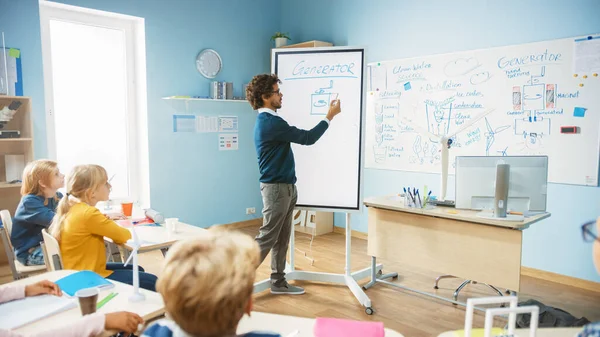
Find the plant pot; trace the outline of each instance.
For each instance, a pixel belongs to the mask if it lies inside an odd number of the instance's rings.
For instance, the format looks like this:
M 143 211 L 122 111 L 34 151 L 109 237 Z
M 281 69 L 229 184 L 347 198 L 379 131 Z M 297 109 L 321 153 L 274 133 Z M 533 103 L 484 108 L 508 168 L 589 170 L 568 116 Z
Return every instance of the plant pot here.
M 275 47 L 278 48 L 282 47 L 286 45 L 287 45 L 287 38 L 283 38 L 281 37 L 279 38 L 275 38 Z

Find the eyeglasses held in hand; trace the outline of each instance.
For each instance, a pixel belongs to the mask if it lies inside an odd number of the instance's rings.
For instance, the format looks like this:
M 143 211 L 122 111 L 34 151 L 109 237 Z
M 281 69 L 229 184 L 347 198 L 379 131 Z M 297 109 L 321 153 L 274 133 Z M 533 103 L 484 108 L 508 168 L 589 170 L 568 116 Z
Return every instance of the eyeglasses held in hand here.
M 592 242 L 596 241 L 596 240 L 600 242 L 597 231 L 596 220 L 593 220 L 586 223 L 581 226 L 583 240 L 586 242 Z

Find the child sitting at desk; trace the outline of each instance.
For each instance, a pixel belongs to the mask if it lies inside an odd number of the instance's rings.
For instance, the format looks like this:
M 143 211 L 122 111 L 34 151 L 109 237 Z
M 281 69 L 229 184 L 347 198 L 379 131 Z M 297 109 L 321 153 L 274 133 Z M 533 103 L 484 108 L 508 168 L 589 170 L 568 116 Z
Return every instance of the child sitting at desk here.
M 104 329 L 122 331 L 128 333 L 132 333 L 137 331 L 138 325 L 143 323 L 143 319 L 137 314 L 128 312 L 115 312 L 104 315 L 105 314 L 96 313 L 86 316 L 74 323 L 57 329 L 53 329 L 34 335 L 29 335 L 29 337 L 51 337 L 55 336 L 68 337 L 81 337 L 96 336 L 102 333 Z M 28 285 L 9 285 L 0 287 L 0 303 L 21 299 L 25 297 L 37 296 L 47 294 L 58 296 L 62 295 L 60 288 L 55 283 L 46 280 Z M 21 334 L 0 329 L 0 336 L 5 337 L 21 337 Z
M 27 266 L 36 265 L 45 265 L 44 258 L 40 245 L 43 240 L 42 235 L 42 229 L 49 227 L 55 214 L 56 205 L 63 195 L 56 191 L 64 185 L 64 176 L 59 170 L 56 162 L 48 160 L 36 160 L 28 164 L 23 171 L 21 193 L 22 197 L 14 216 L 11 234 L 11 241 L 15 251 L 15 256 L 20 263 Z
M 111 188 L 105 169 L 97 165 L 81 165 L 75 167 L 67 178 L 66 195 L 59 203 L 56 216 L 51 227 L 51 233 L 59 242 L 64 269 L 81 270 L 91 270 L 105 278 L 129 284 L 133 284 L 133 273 L 130 265 L 128 269 L 121 263 L 106 263 L 106 251 L 104 243 L 104 236 L 112 239 L 115 244 L 125 244 L 131 237 L 131 232 L 115 223 L 104 215 L 95 207 L 98 202 L 108 200 Z M 139 286 L 148 290 L 155 291 L 156 276 L 142 271 L 145 269 L 139 267 Z
M 172 320 L 162 320 L 149 327 L 144 333 L 143 337 L 194 336 L 201 337 L 235 337 L 238 324 L 244 314 L 250 314 L 252 307 L 252 295 L 256 269 L 259 262 L 259 248 L 256 242 L 250 237 L 241 233 L 211 230 L 206 237 L 177 242 L 169 251 L 162 272 L 156 287 L 163 297 L 167 314 Z M 275 337 L 279 334 L 257 333 L 247 333 L 244 337 Z

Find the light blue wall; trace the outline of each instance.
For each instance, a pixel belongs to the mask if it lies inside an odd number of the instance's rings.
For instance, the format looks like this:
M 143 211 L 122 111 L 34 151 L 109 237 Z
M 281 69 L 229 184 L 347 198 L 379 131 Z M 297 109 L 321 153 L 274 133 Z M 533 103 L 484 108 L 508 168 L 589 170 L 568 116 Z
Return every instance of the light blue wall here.
M 283 2 L 281 19 L 283 31 L 289 32 L 295 41 L 316 40 L 330 41 L 336 45 L 367 46 L 367 60 L 371 61 L 395 59 L 555 39 L 600 32 L 600 1 L 594 0 L 530 0 L 526 1 L 464 0 L 457 1 L 437 0 L 411 1 L 385 0 L 372 1 L 354 0 L 306 0 Z M 600 188 L 550 184 L 548 191 L 548 211 L 552 213 L 552 217 L 533 226 L 524 232 L 522 265 L 590 280 L 600 281 L 591 260 L 591 245 L 582 242 L 579 225 L 585 221 L 600 216 Z M 439 186 L 439 175 L 366 169 L 364 183 L 364 195 L 369 196 L 398 193 L 401 185 L 430 186 Z M 353 229 L 366 232 L 367 227 L 366 211 L 352 217 Z M 335 219 L 336 226 L 343 226 L 346 218 L 337 213 Z M 449 180 L 449 196 L 453 197 L 454 178 Z
M 33 126 L 34 142 L 34 158 L 42 158 L 47 155 L 46 138 L 46 123 L 44 111 L 44 90 L 41 45 L 39 12 L 37 0 L 16 1 L 12 0 L 0 0 L 0 32 L 5 32 L 5 40 L 8 47 L 20 48 L 23 73 L 24 95 L 32 97 Z
M 199 50 L 209 47 L 219 50 L 225 65 L 219 80 L 236 82 L 236 96 L 241 94 L 240 84 L 249 80 L 253 74 L 269 71 L 269 37 L 275 30 L 289 31 L 294 43 L 313 39 L 330 41 L 337 45 L 366 45 L 368 61 L 402 58 L 546 40 L 600 32 L 600 2 L 596 0 L 552 1 L 498 1 L 470 0 L 456 1 L 342 0 L 279 1 L 275 0 L 182 0 L 175 3 L 159 0 L 66 0 L 60 2 L 143 17 L 146 21 L 150 165 L 152 205 L 165 213 L 202 226 L 249 219 L 244 213 L 245 207 L 255 207 L 259 213 L 262 206 L 258 190 L 256 162 L 250 134 L 254 117 L 249 106 L 233 103 L 190 105 L 193 111 L 204 114 L 231 114 L 240 116 L 240 151 L 218 154 L 215 135 L 171 134 L 171 115 L 177 107 L 162 101 L 160 97 L 179 94 L 204 95 L 208 94 L 208 81 L 195 72 L 193 59 Z M 548 210 L 553 213 L 551 218 L 524 232 L 523 265 L 600 282 L 591 261 L 591 246 L 581 243 L 579 226 L 582 222 L 600 215 L 600 188 L 550 184 Z M 35 154 L 38 159 L 47 155 L 38 4 L 37 0 L 0 0 L 0 30 L 6 33 L 8 46 L 22 48 L 25 95 L 33 97 L 35 144 Z M 438 186 L 438 175 L 367 169 L 365 173 L 364 196 L 394 193 L 405 184 Z M 366 232 L 367 216 L 365 211 L 352 217 L 352 228 Z M 344 217 L 336 214 L 336 225 L 343 225 Z M 454 195 L 452 177 L 449 181 L 449 196 Z M 224 30 L 217 34 L 217 26 Z
M 171 132 L 173 107 L 160 98 L 172 95 L 208 95 L 209 82 L 195 70 L 195 57 L 202 48 L 213 48 L 219 52 L 224 62 L 224 67 L 218 79 L 234 82 L 236 96 L 241 95 L 242 83 L 248 82 L 254 74 L 270 71 L 270 37 L 280 26 L 280 3 L 276 0 L 255 0 L 251 1 L 231 0 L 182 0 L 177 2 L 160 0 L 66 0 L 58 2 L 84 7 L 131 15 L 145 18 L 146 33 L 151 201 L 153 207 L 169 216 L 177 216 L 183 221 L 202 226 L 251 219 L 245 213 L 245 207 L 255 207 L 259 213 L 262 206 L 258 183 L 258 170 L 251 132 L 253 127 L 255 114 L 248 104 L 224 103 L 209 105 L 190 104 L 190 108 L 195 112 L 210 115 L 240 115 L 240 151 L 217 152 L 217 134 L 175 134 Z M 25 95 L 34 98 L 35 156 L 39 158 L 47 156 L 46 144 L 43 81 L 38 0 L 0 0 L 0 31 L 6 31 L 7 45 L 22 48 Z

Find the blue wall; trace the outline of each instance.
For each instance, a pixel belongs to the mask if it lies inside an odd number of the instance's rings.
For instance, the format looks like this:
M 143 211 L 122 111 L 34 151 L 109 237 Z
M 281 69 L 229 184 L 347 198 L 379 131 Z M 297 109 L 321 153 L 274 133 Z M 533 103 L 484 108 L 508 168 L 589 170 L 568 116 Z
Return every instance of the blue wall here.
M 600 2 L 596 0 L 550 1 L 530 0 L 526 1 L 514 0 L 505 1 L 477 0 L 448 1 L 442 0 L 410 1 L 384 0 L 372 1 L 354 0 L 306 0 L 302 1 L 284 1 L 282 7 L 282 31 L 289 32 L 295 41 L 319 40 L 332 42 L 336 45 L 367 46 L 367 58 L 369 62 L 469 50 L 555 39 L 600 32 Z M 552 213 L 552 217 L 533 226 L 524 232 L 523 265 L 589 280 L 600 281 L 591 259 L 591 245 L 582 242 L 579 225 L 600 215 L 600 188 L 550 184 L 548 191 L 548 211 Z M 439 175 L 365 169 L 364 196 L 373 196 L 399 192 L 399 186 L 405 185 L 439 187 Z M 367 215 L 365 211 L 352 217 L 352 229 L 367 232 Z M 344 215 L 336 214 L 335 220 L 336 226 L 343 226 L 345 221 Z M 449 197 L 453 197 L 454 180 L 452 176 L 449 180 Z
M 224 62 L 224 68 L 218 80 L 234 81 L 237 96 L 241 94 L 240 84 L 249 80 L 253 74 L 269 71 L 269 37 L 276 30 L 290 32 L 294 43 L 313 39 L 330 41 L 337 45 L 366 45 L 368 61 L 394 59 L 531 42 L 600 32 L 600 2 L 596 0 L 517 1 L 465 0 L 452 2 L 441 0 L 413 1 L 383 0 L 372 2 L 361 0 L 312 0 L 294 1 L 262 0 L 245 1 L 237 0 L 181 0 L 174 5 L 162 0 L 67 0 L 59 2 L 142 17 L 146 23 L 151 198 L 153 207 L 189 222 L 203 226 L 249 219 L 244 213 L 245 207 L 263 207 L 258 190 L 256 162 L 250 134 L 254 117 L 249 106 L 239 103 L 191 103 L 191 111 L 204 114 L 231 114 L 240 116 L 240 151 L 218 153 L 215 135 L 171 134 L 171 114 L 183 107 L 166 103 L 161 97 L 172 95 L 207 95 L 209 82 L 194 70 L 194 57 L 203 47 L 219 50 Z M 580 241 L 579 224 L 600 215 L 600 188 L 549 184 L 548 207 L 553 216 L 524 232 L 523 265 L 600 282 L 591 261 L 591 246 Z M 33 97 L 36 158 L 47 156 L 46 140 L 38 0 L 0 0 L 0 30 L 7 34 L 7 45 L 22 49 L 25 95 Z M 398 193 L 397 187 L 404 184 L 438 186 L 438 175 L 367 169 L 365 173 L 364 196 Z M 366 232 L 367 218 L 365 212 L 352 217 L 352 228 Z M 343 226 L 344 217 L 336 214 L 336 225 Z M 449 196 L 453 196 L 453 177 L 449 181 Z M 216 34 L 216 26 L 222 27 L 223 33 Z
M 242 83 L 246 83 L 256 74 L 270 71 L 270 37 L 280 26 L 279 16 L 281 8 L 278 0 L 255 0 L 251 1 L 227 0 L 184 0 L 175 2 L 160 0 L 66 0 L 56 2 L 136 16 L 145 18 L 146 32 L 150 177 L 152 207 L 170 216 L 178 216 L 181 220 L 204 227 L 217 223 L 227 223 L 251 219 L 245 213 L 245 207 L 255 207 L 259 213 L 262 206 L 258 182 L 258 172 L 251 133 L 255 115 L 249 104 L 235 103 L 204 104 L 190 103 L 190 111 L 208 115 L 240 115 L 240 151 L 217 152 L 217 134 L 172 134 L 172 115 L 178 107 L 162 101 L 161 97 L 175 95 L 208 95 L 209 82 L 195 70 L 195 57 L 202 48 L 214 48 L 220 53 L 224 64 L 222 72 L 217 79 L 234 82 L 236 96 L 242 94 Z M 47 156 L 45 124 L 43 78 L 38 0 L 0 0 L 0 31 L 6 31 L 7 45 L 22 48 L 25 95 L 34 98 L 35 156 L 39 158 Z

